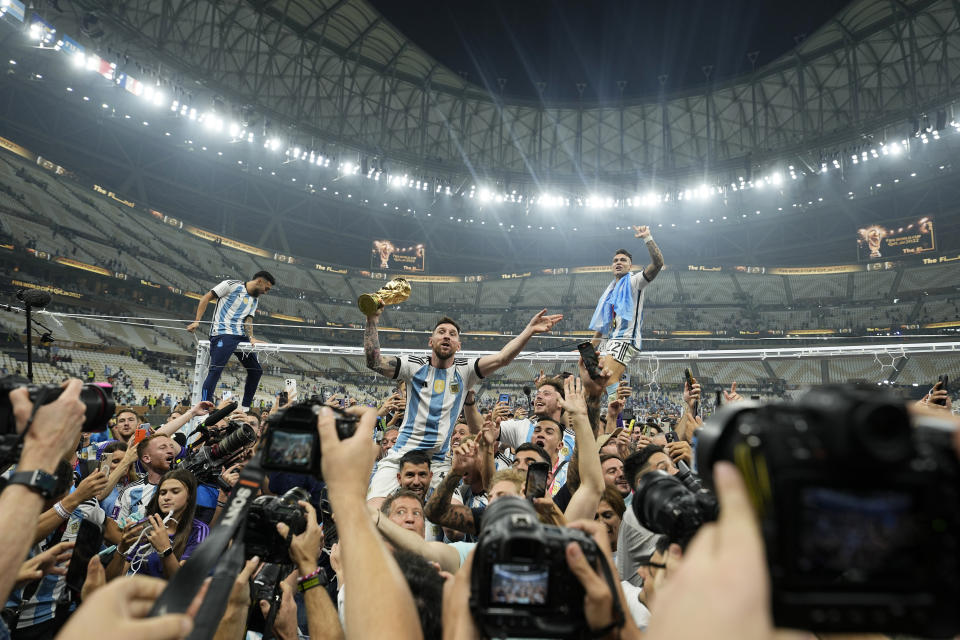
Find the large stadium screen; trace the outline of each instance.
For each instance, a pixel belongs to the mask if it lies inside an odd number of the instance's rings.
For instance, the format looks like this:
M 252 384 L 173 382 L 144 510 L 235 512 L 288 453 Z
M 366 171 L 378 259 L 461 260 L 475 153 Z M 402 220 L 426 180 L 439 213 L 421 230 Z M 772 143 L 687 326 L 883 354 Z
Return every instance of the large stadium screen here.
M 378 270 L 389 270 L 411 272 L 423 272 L 425 268 L 425 249 L 423 244 L 405 245 L 384 239 L 373 240 L 371 252 L 371 269 Z
M 935 250 L 934 223 L 931 217 L 923 217 L 918 219 L 909 219 L 867 226 L 858 230 L 858 253 L 860 261 L 872 261 L 920 254 Z

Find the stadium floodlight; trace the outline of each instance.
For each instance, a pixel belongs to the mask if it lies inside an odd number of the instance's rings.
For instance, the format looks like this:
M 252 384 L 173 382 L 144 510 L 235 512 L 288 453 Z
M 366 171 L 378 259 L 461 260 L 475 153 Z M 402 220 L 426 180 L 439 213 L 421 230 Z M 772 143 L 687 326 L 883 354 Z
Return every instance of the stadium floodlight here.
M 281 141 L 277 138 L 273 138 L 268 141 L 269 146 L 270 150 L 274 151 L 278 151 L 281 146 Z
M 229 135 L 233 138 L 237 138 L 240 134 L 240 127 L 238 123 L 232 122 L 229 126 Z
M 783 179 L 782 175 L 778 172 L 777 172 L 772 175 L 771 180 L 774 185 L 778 185 L 782 184 Z
M 82 53 L 77 53 L 71 57 L 71 62 L 73 66 L 79 69 L 83 69 L 86 65 L 86 56 Z
M 189 114 L 188 116 L 190 120 L 196 120 L 198 115 L 197 112 L 196 108 L 192 108 L 189 110 Z
M 479 200 L 483 203 L 485 203 L 489 201 L 493 198 L 493 194 L 489 190 L 485 188 L 480 188 L 478 195 Z

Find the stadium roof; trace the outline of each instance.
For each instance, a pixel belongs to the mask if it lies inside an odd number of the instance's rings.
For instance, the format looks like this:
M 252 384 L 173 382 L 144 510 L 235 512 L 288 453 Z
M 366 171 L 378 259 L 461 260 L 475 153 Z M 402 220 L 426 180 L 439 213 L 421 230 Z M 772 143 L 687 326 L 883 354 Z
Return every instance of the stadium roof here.
M 278 131 L 295 138 L 321 140 L 341 150 L 414 165 L 423 171 L 468 179 L 486 175 L 515 183 L 587 185 L 598 182 L 643 184 L 653 178 L 738 170 L 765 159 L 785 158 L 849 141 L 947 104 L 958 95 L 960 44 L 957 3 L 949 0 L 855 0 L 790 52 L 745 76 L 669 95 L 610 104 L 562 103 L 506 99 L 470 82 L 437 61 L 388 22 L 367 0 L 225 0 L 220 2 L 183 0 L 86 0 L 77 4 L 99 16 L 107 34 L 103 42 L 147 65 L 161 63 L 195 79 L 230 102 L 251 105 Z

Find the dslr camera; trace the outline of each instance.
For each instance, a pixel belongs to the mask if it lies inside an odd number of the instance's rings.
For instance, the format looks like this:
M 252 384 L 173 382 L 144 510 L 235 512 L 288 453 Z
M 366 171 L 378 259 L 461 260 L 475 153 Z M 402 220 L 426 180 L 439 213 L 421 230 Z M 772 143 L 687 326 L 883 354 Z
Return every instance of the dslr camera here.
M 320 443 L 317 428 L 317 417 L 324 404 L 317 395 L 304 402 L 293 405 L 270 416 L 266 433 L 263 439 L 261 464 L 264 469 L 270 471 L 282 471 L 310 475 L 322 480 Z M 351 437 L 356 432 L 357 417 L 346 413 L 341 409 L 333 407 L 336 417 L 336 430 L 340 440 Z
M 230 421 L 224 430 L 207 430 L 203 446 L 190 448 L 184 460 L 179 463 L 178 467 L 192 472 L 201 484 L 217 484 L 222 467 L 226 465 L 248 445 L 256 441 L 257 437 L 256 431 L 247 423 L 236 421 Z
M 878 389 L 826 386 L 812 389 L 792 404 L 737 403 L 721 410 L 699 431 L 697 457 L 706 478 L 716 460 L 733 461 L 743 476 L 761 524 L 772 587 L 772 612 L 776 626 L 823 631 L 870 631 L 926 637 L 953 637 L 960 629 L 960 464 L 951 442 L 953 424 L 930 417 L 910 417 L 903 401 Z
M 635 494 L 631 506 L 638 521 L 641 525 L 653 532 L 666 535 L 670 541 L 685 547 L 704 523 L 716 520 L 718 513 L 718 503 L 714 494 L 702 487 L 699 478 L 681 461 L 682 467 L 675 476 L 657 469 L 641 476 L 635 483 Z
M 247 560 L 258 555 L 262 562 L 283 565 L 291 564 L 288 541 L 280 535 L 275 527 L 279 523 L 284 523 L 289 527 L 291 535 L 300 535 L 306 528 L 306 513 L 298 501 L 308 501 L 310 496 L 307 491 L 299 487 L 293 487 L 281 497 L 264 495 L 254 499 L 247 514 L 243 541 Z
M 579 637 L 589 630 L 583 613 L 584 589 L 567 566 L 565 548 L 569 542 L 578 542 L 591 566 L 596 566 L 598 559 L 603 563 L 609 585 L 611 575 L 603 555 L 592 538 L 578 530 L 541 524 L 531 503 L 519 497 L 506 496 L 499 498 L 486 509 L 472 567 L 470 606 L 473 618 L 486 637 L 518 637 L 563 638 Z
M 0 377 L 0 466 L 10 465 L 18 460 L 22 447 L 22 437 L 16 430 L 16 422 L 9 396 L 10 391 L 26 386 L 31 403 L 49 404 L 59 398 L 63 390 L 58 384 L 32 384 L 25 378 L 14 376 Z M 79 397 L 85 408 L 85 418 L 81 429 L 85 433 L 101 432 L 107 429 L 110 418 L 115 414 L 116 406 L 112 393 L 112 386 L 108 384 L 89 384 L 83 384 Z

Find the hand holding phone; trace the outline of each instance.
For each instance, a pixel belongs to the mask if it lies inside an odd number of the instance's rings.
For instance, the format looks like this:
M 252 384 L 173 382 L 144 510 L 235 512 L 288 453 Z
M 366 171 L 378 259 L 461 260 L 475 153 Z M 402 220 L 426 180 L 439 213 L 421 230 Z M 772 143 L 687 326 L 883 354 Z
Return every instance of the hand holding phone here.
M 549 464 L 542 462 L 532 462 L 528 467 L 525 488 L 525 497 L 531 501 L 537 498 L 541 498 L 545 497 L 550 468 Z
M 599 366 L 599 358 L 595 348 L 590 341 L 578 344 L 577 348 L 583 361 L 585 367 L 589 376 L 594 380 L 599 380 L 602 376 Z
M 942 390 L 949 393 L 949 376 L 946 374 L 942 374 L 938 376 L 938 380 L 932 391 Z M 946 406 L 947 402 L 947 397 L 931 400 L 931 404 L 936 404 L 940 406 Z
M 511 401 L 511 398 L 509 394 L 501 393 L 499 396 L 498 403 L 505 403 L 509 405 Z

